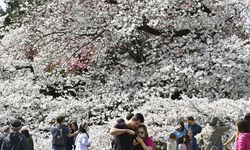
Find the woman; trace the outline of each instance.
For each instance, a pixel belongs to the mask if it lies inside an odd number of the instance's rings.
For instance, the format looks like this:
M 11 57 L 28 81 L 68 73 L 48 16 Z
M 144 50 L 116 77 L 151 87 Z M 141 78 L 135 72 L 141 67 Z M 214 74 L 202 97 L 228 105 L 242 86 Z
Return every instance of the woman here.
M 78 133 L 78 126 L 76 121 L 71 121 L 70 124 L 71 129 L 71 133 L 73 137 L 72 136 L 73 140 L 73 142 L 74 144 Z M 75 145 L 73 144 L 74 149 L 75 149 Z
M 72 150 L 74 145 L 74 143 L 73 136 L 67 136 L 66 139 L 66 150 Z M 72 131 L 71 124 L 69 124 L 71 123 L 67 124 L 68 129 L 70 134 L 74 133 Z
M 133 144 L 136 146 L 140 146 L 143 150 L 154 150 L 154 144 L 153 139 L 148 136 L 148 134 L 147 129 L 145 125 L 140 125 L 137 129 L 137 135 L 138 135 L 135 140 Z
M 236 150 L 250 150 L 250 131 L 249 122 L 248 122 L 245 120 L 240 120 L 237 124 L 238 138 L 237 136 L 236 143 Z
M 26 137 L 29 148 L 29 150 L 34 150 L 34 143 L 32 137 L 29 132 L 27 128 L 26 127 L 22 127 L 21 132 L 25 137 Z
M 193 132 L 190 128 L 187 132 L 186 139 L 187 150 L 197 150 L 198 148 L 196 140 L 193 136 Z
M 89 136 L 87 132 L 89 128 L 88 129 L 88 125 L 87 122 L 85 122 L 81 124 L 78 130 L 78 134 L 76 138 L 75 145 L 76 145 L 76 149 L 74 150 L 86 150 L 89 148 L 87 148 L 89 145 Z
M 185 137 L 187 132 L 187 129 L 185 128 L 184 123 L 183 121 L 179 121 L 177 124 L 177 126 L 173 133 L 173 135 L 174 133 L 176 137 L 176 141 L 177 147 L 179 143 L 178 144 L 178 139 L 181 137 Z

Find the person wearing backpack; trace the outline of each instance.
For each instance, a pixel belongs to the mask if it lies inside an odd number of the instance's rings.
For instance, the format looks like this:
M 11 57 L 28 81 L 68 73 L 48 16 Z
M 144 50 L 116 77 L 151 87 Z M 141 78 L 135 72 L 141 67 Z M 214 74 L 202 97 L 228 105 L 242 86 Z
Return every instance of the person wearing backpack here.
M 69 132 L 68 128 L 64 123 L 64 118 L 66 117 L 62 116 L 58 116 L 56 119 L 56 125 L 51 128 L 52 140 L 52 150 L 66 150 L 66 138 L 69 134 Z
M 3 139 L 2 144 L 0 148 L 0 150 L 29 150 L 28 144 L 25 136 L 19 132 L 22 126 L 22 124 L 20 120 L 16 119 L 12 120 L 11 119 L 10 126 L 10 133 L 7 134 Z

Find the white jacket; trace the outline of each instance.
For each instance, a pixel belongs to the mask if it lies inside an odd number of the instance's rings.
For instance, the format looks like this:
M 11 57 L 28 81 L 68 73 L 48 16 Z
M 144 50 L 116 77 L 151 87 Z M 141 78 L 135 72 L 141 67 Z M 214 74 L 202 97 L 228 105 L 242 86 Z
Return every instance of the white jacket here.
M 87 148 L 89 144 L 89 139 L 87 134 L 85 133 L 81 133 L 77 135 L 75 143 L 76 147 L 76 149 L 74 150 L 87 150 Z

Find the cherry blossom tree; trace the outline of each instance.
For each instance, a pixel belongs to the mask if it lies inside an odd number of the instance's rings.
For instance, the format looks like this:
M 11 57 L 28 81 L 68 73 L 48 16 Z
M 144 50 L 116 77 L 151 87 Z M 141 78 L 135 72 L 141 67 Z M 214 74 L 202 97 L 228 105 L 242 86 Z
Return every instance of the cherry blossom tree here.
M 55 0 L 53 1 L 43 1 L 38 5 L 31 1 L 25 5 L 20 4 L 20 9 L 26 13 L 19 21 L 1 29 L 2 38 L 0 42 L 0 91 L 1 102 L 6 101 L 5 105 L 0 107 L 7 112 L 1 116 L 5 118 L 10 115 L 20 117 L 31 127 L 36 137 L 45 140 L 41 143 L 49 140 L 49 128 L 55 116 L 59 114 L 65 114 L 68 120 L 73 119 L 80 121 L 84 119 L 89 120 L 95 141 L 92 148 L 97 149 L 104 147 L 108 150 L 109 138 L 102 142 L 97 141 L 108 136 L 108 128 L 113 125 L 118 117 L 124 117 L 126 113 L 139 111 L 145 113 L 150 131 L 157 140 L 163 136 L 164 127 L 170 131 L 178 116 L 190 114 L 195 115 L 202 121 L 213 111 L 219 116 L 232 119 L 232 123 L 244 114 L 242 107 L 246 107 L 249 94 L 249 35 L 247 24 L 247 16 L 249 8 L 247 1 L 209 0 L 128 0 Z M 49 145 L 40 143 L 41 149 Z M 97 133 L 102 128 L 102 135 Z M 232 116 L 226 114 L 232 111 Z M 234 107 L 239 103 L 239 107 Z

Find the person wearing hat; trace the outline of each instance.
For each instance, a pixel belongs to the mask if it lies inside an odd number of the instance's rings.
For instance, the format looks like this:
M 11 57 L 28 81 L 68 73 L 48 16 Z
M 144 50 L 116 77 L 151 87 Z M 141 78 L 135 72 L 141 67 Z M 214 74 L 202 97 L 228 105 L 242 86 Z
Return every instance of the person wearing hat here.
M 204 148 L 204 150 L 208 150 L 215 149 L 222 150 L 223 147 L 222 142 L 222 134 L 230 129 L 226 126 L 225 125 L 218 117 L 214 116 L 210 116 L 208 119 L 207 124 L 200 133 L 195 136 L 195 137 L 197 140 L 198 144 L 202 143 L 199 141 L 202 141 Z
M 2 144 L 0 148 L 0 150 L 29 150 L 28 144 L 26 139 L 24 135 L 19 132 L 22 126 L 22 124 L 20 120 L 16 119 L 12 120 L 11 119 L 10 125 L 10 129 L 11 129 L 9 134 L 4 137 L 3 140 Z

